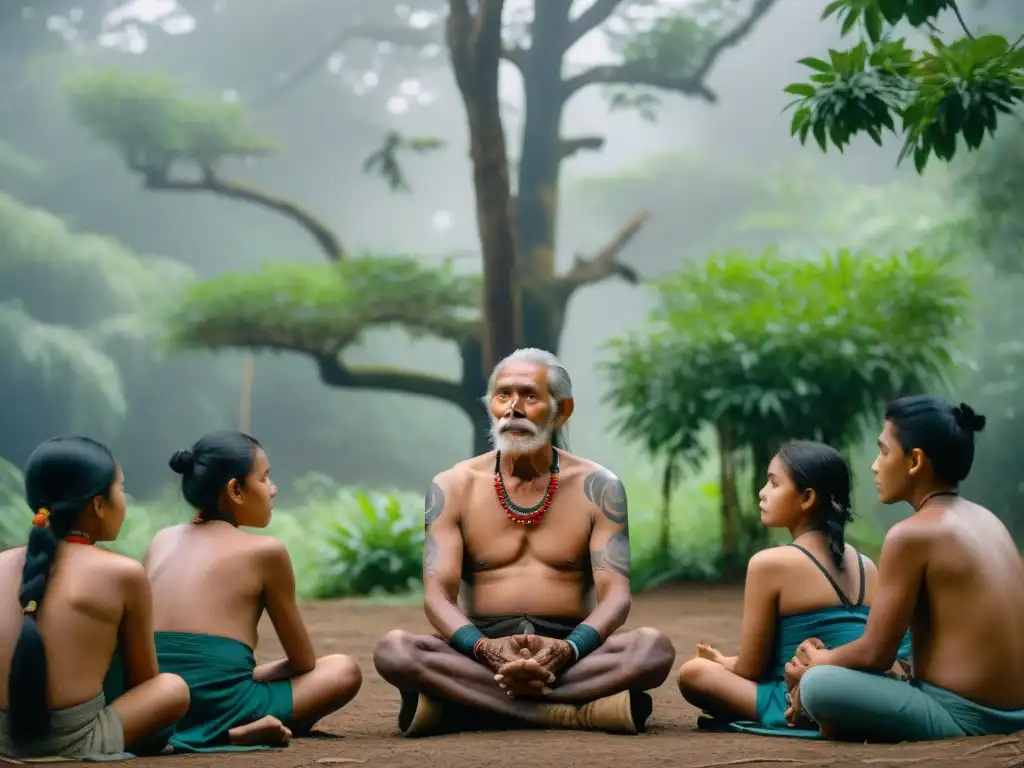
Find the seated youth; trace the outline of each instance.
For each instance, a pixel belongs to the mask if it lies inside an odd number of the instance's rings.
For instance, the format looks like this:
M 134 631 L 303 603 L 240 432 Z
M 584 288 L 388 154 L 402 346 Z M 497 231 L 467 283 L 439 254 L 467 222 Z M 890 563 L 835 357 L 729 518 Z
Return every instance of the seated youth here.
M 872 466 L 880 499 L 885 504 L 908 503 L 915 512 L 887 532 L 880 557 L 877 592 L 863 636 L 839 647 L 826 649 L 812 639 L 799 647 L 796 661 L 807 668 L 799 683 L 799 704 L 830 738 L 874 742 L 916 741 L 1011 733 L 1024 730 L 1024 565 L 1009 531 L 992 512 L 959 496 L 958 485 L 968 477 L 974 458 L 974 433 L 983 429 L 986 420 L 965 404 L 955 407 L 936 397 L 915 396 L 890 402 L 878 442 L 879 454 Z M 913 643 L 913 680 L 899 683 L 878 674 L 892 663 L 899 641 L 909 625 Z
M 361 671 L 350 657 L 339 655 L 317 658 L 296 602 L 294 573 L 286 547 L 273 537 L 241 531 L 240 527 L 264 528 L 269 523 L 276 489 L 270 478 L 270 463 L 260 443 L 243 433 L 227 431 L 207 434 L 188 451 L 178 451 L 170 460 L 171 469 L 182 475 L 183 497 L 198 511 L 191 523 L 171 527 L 156 534 L 147 553 L 146 566 L 153 592 L 156 651 L 161 670 L 179 673 L 191 689 L 191 705 L 169 741 L 176 751 L 222 751 L 286 745 L 293 736 L 306 734 L 318 720 L 346 705 L 361 686 Z M 285 658 L 256 666 L 257 626 L 265 609 L 285 652 Z
M 425 499 L 424 609 L 438 635 L 414 635 L 395 629 L 378 643 L 373 662 L 380 675 L 401 691 L 400 730 L 412 737 L 476 721 L 633 734 L 644 730 L 653 705 L 647 692 L 663 683 L 674 661 L 674 647 L 664 635 L 650 627 L 619 632 L 631 608 L 627 498 L 622 482 L 607 469 L 553 446 L 553 435 L 564 427 L 574 408 L 569 373 L 553 354 L 537 349 L 520 349 L 501 362 L 491 374 L 485 401 L 490 411 L 494 451 L 469 459 L 436 476 Z M 587 599 L 594 589 L 596 604 Z
M 764 526 L 789 529 L 793 543 L 763 550 L 752 557 L 747 568 L 739 655 L 728 657 L 706 645 L 697 645 L 697 656 L 682 664 L 678 682 L 682 697 L 711 716 L 698 721 L 698 725 L 758 734 L 821 738 L 813 724 L 801 723 L 799 730 L 790 726 L 785 715 L 789 706 L 785 667 L 802 641 L 815 636 L 828 646 L 837 646 L 861 636 L 877 586 L 876 565 L 845 543 L 845 526 L 852 518 L 850 507 L 851 480 L 848 466 L 840 453 L 826 444 L 800 441 L 783 446 L 768 466 L 767 481 L 759 493 L 761 519 Z
M 122 471 L 107 447 L 84 437 L 58 437 L 42 443 L 29 457 L 24 472 L 25 498 L 34 515 L 27 545 L 0 553 L 0 589 L 6 596 L 0 603 L 0 755 L 10 758 L 81 758 L 161 751 L 159 733 L 183 716 L 189 705 L 188 688 L 179 676 L 158 673 L 152 633 L 150 589 L 142 566 L 136 561 L 91 545 L 116 539 L 126 516 Z M 102 692 L 120 640 L 127 691 L 111 701 Z

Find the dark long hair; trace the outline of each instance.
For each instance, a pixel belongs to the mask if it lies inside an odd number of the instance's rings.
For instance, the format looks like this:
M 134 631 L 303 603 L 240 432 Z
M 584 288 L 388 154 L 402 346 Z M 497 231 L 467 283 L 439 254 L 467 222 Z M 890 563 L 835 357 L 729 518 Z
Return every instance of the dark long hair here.
M 46 650 L 37 622 L 37 613 L 43 603 L 59 542 L 74 528 L 85 508 L 97 497 L 107 498 L 117 474 L 117 465 L 112 453 L 103 445 L 87 437 L 57 437 L 42 443 L 28 458 L 24 471 L 26 501 L 36 515 L 28 539 L 19 597 L 24 614 L 21 630 L 13 652 L 9 677 L 8 696 L 11 737 L 20 743 L 29 743 L 44 738 L 50 731 Z
M 814 490 L 816 498 L 816 507 L 813 512 L 828 534 L 830 553 L 838 570 L 844 569 L 845 541 L 845 527 L 853 518 L 851 506 L 851 477 L 847 463 L 839 452 L 827 444 L 811 441 L 795 441 L 782 446 L 777 455 L 787 468 L 792 480 L 799 491 Z

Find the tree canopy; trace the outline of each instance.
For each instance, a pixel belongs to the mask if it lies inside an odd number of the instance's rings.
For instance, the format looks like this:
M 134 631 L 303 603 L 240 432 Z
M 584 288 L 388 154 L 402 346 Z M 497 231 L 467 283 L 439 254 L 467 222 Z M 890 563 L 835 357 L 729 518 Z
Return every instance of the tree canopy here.
M 753 258 L 742 252 L 718 253 L 702 264 L 692 264 L 654 287 L 658 301 L 647 330 L 609 343 L 614 354 L 608 368 L 612 402 L 622 415 L 617 425 L 630 437 L 643 440 L 650 453 L 664 455 L 698 448 L 697 434 L 706 425 L 728 419 L 745 441 L 816 435 L 844 446 L 856 437 L 858 416 L 876 419 L 880 400 L 924 387 L 949 371 L 958 358 L 951 342 L 966 321 L 969 296 L 966 283 L 946 263 L 914 250 L 884 258 L 844 250 L 817 260 L 785 260 L 770 251 Z
M 447 0 L 408 6 L 387 24 L 389 13 L 350 21 L 329 44 L 311 51 L 309 60 L 286 79 L 288 88 L 318 69 L 345 44 L 356 40 L 388 42 L 393 47 L 424 50 L 445 43 L 466 111 L 474 169 L 482 270 L 472 308 L 474 335 L 457 339 L 468 321 L 456 321 L 457 331 L 437 313 L 412 318 L 411 331 L 424 330 L 423 317 L 432 318 L 425 330 L 456 341 L 462 361 L 462 377 L 452 381 L 429 377 L 414 371 L 353 370 L 336 355 L 323 354 L 326 333 L 321 325 L 313 345 L 296 337 L 293 329 L 344 316 L 350 330 L 334 329 L 331 344 L 347 344 L 355 318 L 402 323 L 408 318 L 389 301 L 369 311 L 369 301 L 384 298 L 369 289 L 358 305 L 346 294 L 347 307 L 325 312 L 328 293 L 320 293 L 314 321 L 296 296 L 313 296 L 311 275 L 299 269 L 282 278 L 299 319 L 271 329 L 265 322 L 244 325 L 231 318 L 230 304 L 238 296 L 232 280 L 219 281 L 190 295 L 192 316 L 177 315 L 179 343 L 236 344 L 279 351 L 288 338 L 290 350 L 313 356 L 325 384 L 343 387 L 364 387 L 440 397 L 464 408 L 474 421 L 474 451 L 487 451 L 487 422 L 477 402 L 491 368 L 512 344 L 527 343 L 557 352 L 571 296 L 577 289 L 614 277 L 637 283 L 638 273 L 618 258 L 646 221 L 646 211 L 623 214 L 621 228 L 591 254 L 579 255 L 566 271 L 557 270 L 555 252 L 561 163 L 582 151 L 601 149 L 603 137 L 561 135 L 564 108 L 572 97 L 592 85 L 609 87 L 614 107 L 636 106 L 653 115 L 652 92 L 669 92 L 716 101 L 706 78 L 725 51 L 742 42 L 776 0 L 705 0 L 685 6 L 634 0 L 598 0 L 574 15 L 571 0 L 532 3 L 532 15 L 505 14 L 502 0 Z M 241 103 L 189 90 L 161 76 L 99 70 L 80 73 L 69 82 L 68 93 L 74 114 L 95 138 L 113 147 L 148 189 L 169 192 L 201 192 L 255 204 L 291 219 L 309 233 L 329 262 L 350 261 L 341 237 L 329 224 L 298 203 L 229 176 L 224 160 L 273 152 L 276 143 L 249 127 Z M 498 65 L 502 60 L 515 68 L 523 79 L 525 110 L 522 145 L 516 170 L 510 172 L 497 90 Z M 391 131 L 363 168 L 384 178 L 394 190 L 410 187 L 395 158 L 399 152 L 421 153 L 441 148 L 441 142 L 425 137 L 408 138 Z M 612 39 L 615 55 L 609 62 L 575 67 L 568 53 L 585 36 L 600 28 Z M 383 281 L 387 269 L 405 269 L 385 260 L 374 268 Z M 280 294 L 262 289 L 258 294 L 271 303 Z M 512 197 L 508 178 L 516 176 L 516 194 Z M 237 285 L 254 286 L 244 277 Z
M 950 372 L 960 358 L 954 344 L 968 317 L 969 285 L 945 260 L 935 259 L 918 249 L 885 257 L 841 250 L 818 259 L 783 259 L 771 250 L 753 257 L 741 251 L 718 253 L 654 285 L 656 305 L 647 328 L 609 342 L 610 356 L 604 365 L 609 384 L 608 399 L 617 414 L 615 428 L 623 435 L 642 444 L 652 457 L 695 465 L 707 458 L 703 433 L 710 428 L 718 434 L 718 451 L 725 467 L 738 450 L 752 460 L 755 488 L 760 487 L 767 465 L 778 446 L 787 439 L 819 439 L 842 448 L 853 444 L 866 422 L 877 429 L 880 405 L 893 396 L 924 390 Z M 723 506 L 724 530 L 736 539 L 737 526 Z M 729 556 L 738 557 L 735 540 L 722 548 Z M 723 502 L 742 497 L 723 488 Z
M 185 348 L 240 348 L 257 345 L 284 350 L 305 350 L 314 356 L 334 356 L 360 341 L 363 333 L 374 328 L 396 325 L 414 337 L 429 335 L 461 342 L 475 335 L 478 321 L 479 277 L 457 274 L 449 261 L 435 267 L 424 264 L 424 258 L 366 255 L 335 264 L 307 265 L 285 262 L 266 263 L 258 270 L 240 275 L 228 274 L 188 286 L 182 300 L 170 316 L 171 341 Z
M 126 402 L 119 368 L 107 351 L 112 336 L 137 335 L 148 323 L 167 288 L 190 278 L 190 273 L 175 262 L 155 256 L 138 256 L 111 239 L 92 234 L 71 232 L 62 220 L 45 211 L 25 206 L 10 196 L 0 192 L 0 347 L 5 359 L 4 377 L 28 377 L 61 391 L 80 404 L 83 413 L 99 408 L 116 417 L 125 414 Z
M 952 161 L 960 141 L 971 151 L 980 148 L 986 134 L 994 135 L 1001 116 L 1012 115 L 1024 98 L 1024 50 L 1020 49 L 1021 38 L 1012 43 L 1001 34 L 976 34 L 968 28 L 956 0 L 835 0 L 826 6 L 822 18 L 837 18 L 843 37 L 857 29 L 861 40 L 849 50 L 830 50 L 827 58 L 808 57 L 799 61 L 813 71 L 808 82 L 790 84 L 785 91 L 799 97 L 789 106 L 794 110 L 791 128 L 803 144 L 811 135 L 824 152 L 830 144 L 841 150 L 857 135 L 866 134 L 880 147 L 886 130 L 903 138 L 898 163 L 911 156 L 917 171 L 922 173 L 932 155 L 942 161 Z M 915 29 L 928 29 L 928 47 L 919 51 L 896 33 L 897 26 L 904 23 Z M 941 38 L 937 25 L 941 14 L 961 33 Z

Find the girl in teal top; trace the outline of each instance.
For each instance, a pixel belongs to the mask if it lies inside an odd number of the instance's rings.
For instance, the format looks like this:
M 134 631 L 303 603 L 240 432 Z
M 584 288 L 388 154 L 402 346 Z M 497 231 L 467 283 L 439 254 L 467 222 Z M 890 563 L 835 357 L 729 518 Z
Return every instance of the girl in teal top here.
M 787 666 L 802 641 L 816 637 L 829 648 L 847 643 L 862 635 L 878 577 L 874 563 L 845 543 L 845 526 L 852 518 L 850 506 L 851 481 L 848 466 L 839 452 L 823 443 L 804 441 L 785 444 L 769 465 L 766 484 L 759 493 L 761 521 L 768 527 L 788 528 L 794 543 L 764 550 L 753 556 L 748 564 L 739 654 L 729 658 L 710 646 L 698 644 L 696 657 L 684 663 L 679 674 L 679 687 L 684 699 L 705 712 L 698 725 L 759 734 L 821 738 L 813 723 L 802 723 L 800 728 L 791 727 L 786 718 L 789 700 L 785 678 Z M 900 658 L 910 658 L 909 635 L 901 647 Z

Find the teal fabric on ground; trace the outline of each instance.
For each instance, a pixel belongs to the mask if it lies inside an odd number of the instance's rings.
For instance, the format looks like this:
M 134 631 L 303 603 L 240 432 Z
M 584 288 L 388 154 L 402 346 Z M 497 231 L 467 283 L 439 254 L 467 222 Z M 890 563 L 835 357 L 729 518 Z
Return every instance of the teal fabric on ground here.
M 920 681 L 898 681 L 882 675 L 838 667 L 822 666 L 808 670 L 801 682 L 801 701 L 806 712 L 830 732 L 841 738 L 880 743 L 935 740 L 976 736 L 1013 734 L 1024 729 L 1024 710 L 999 710 L 976 703 L 946 689 Z
M 255 659 L 252 649 L 237 640 L 212 635 L 169 632 L 155 632 L 154 637 L 160 672 L 178 674 L 188 684 L 191 695 L 190 708 L 184 718 L 177 723 L 169 742 L 176 752 L 254 751 L 272 747 L 243 747 L 229 744 L 227 735 L 231 728 L 253 722 L 267 716 L 273 716 L 285 722 L 291 720 L 293 709 L 292 687 L 290 680 L 267 683 L 254 681 Z
M 750 734 L 815 739 L 823 738 L 818 730 L 790 728 L 785 718 L 788 707 L 785 679 L 785 665 L 793 658 L 799 645 L 809 638 L 817 638 L 829 649 L 852 642 L 862 636 L 870 609 L 864 605 L 848 606 L 839 605 L 817 610 L 778 618 L 770 662 L 762 680 L 757 683 L 757 721 L 733 721 L 726 726 L 728 730 Z M 904 636 L 899 652 L 900 658 L 909 659 L 911 654 L 909 633 Z M 803 689 L 801 685 L 801 701 L 803 702 Z

